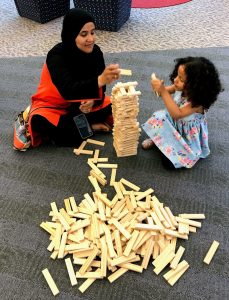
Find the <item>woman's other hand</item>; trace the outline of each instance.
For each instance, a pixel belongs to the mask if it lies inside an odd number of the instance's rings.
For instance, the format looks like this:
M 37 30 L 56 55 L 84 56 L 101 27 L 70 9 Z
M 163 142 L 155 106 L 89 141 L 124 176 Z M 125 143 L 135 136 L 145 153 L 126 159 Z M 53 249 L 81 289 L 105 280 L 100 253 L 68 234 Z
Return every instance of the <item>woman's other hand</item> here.
M 80 107 L 78 108 L 82 111 L 80 112 L 86 113 L 90 113 L 92 108 L 94 104 L 94 100 L 90 100 L 88 101 L 82 101 Z
M 117 64 L 109 64 L 104 70 L 102 74 L 98 76 L 98 86 L 101 87 L 107 84 L 109 84 L 118 79 L 119 79 L 120 73 L 119 65 Z

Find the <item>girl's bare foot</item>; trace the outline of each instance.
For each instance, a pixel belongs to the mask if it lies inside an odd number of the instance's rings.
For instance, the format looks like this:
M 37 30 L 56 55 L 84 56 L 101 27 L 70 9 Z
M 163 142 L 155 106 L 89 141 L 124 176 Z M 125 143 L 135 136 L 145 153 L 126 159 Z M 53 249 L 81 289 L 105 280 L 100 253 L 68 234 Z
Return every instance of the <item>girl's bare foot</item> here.
M 142 147 L 145 151 L 146 150 L 153 148 L 154 144 L 154 143 L 151 139 L 147 139 L 143 141 L 142 143 Z
M 102 131 L 109 132 L 111 129 L 109 126 L 104 123 L 96 123 L 91 125 L 93 131 Z

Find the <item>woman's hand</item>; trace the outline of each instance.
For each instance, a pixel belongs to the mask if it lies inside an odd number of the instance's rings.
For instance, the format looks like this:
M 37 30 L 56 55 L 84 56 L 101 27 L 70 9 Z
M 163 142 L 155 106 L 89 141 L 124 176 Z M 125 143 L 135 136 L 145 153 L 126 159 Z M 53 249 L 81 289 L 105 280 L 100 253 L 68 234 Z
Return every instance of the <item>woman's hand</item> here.
M 80 107 L 78 108 L 82 111 L 80 112 L 86 113 L 90 113 L 92 108 L 94 104 L 94 100 L 90 100 L 88 101 L 82 101 Z
M 109 84 L 118 79 L 119 79 L 120 73 L 119 65 L 117 64 L 110 64 L 112 65 L 108 65 L 104 70 L 102 74 L 98 76 L 98 86 L 101 87 L 107 84 Z

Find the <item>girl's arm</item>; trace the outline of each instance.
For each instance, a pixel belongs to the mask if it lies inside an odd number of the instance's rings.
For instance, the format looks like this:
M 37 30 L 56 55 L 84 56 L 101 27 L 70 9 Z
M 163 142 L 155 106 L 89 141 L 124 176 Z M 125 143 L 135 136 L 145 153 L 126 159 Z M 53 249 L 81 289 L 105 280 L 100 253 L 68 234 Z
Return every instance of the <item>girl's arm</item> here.
M 173 119 L 177 120 L 183 118 L 192 114 L 196 112 L 202 112 L 202 108 L 201 106 L 197 107 L 192 107 L 190 102 L 185 106 L 181 108 L 177 105 L 171 96 L 169 92 L 165 86 L 164 85 L 162 80 L 157 80 L 152 80 L 151 84 L 152 84 L 153 89 L 158 92 L 161 96 L 166 107 Z
M 175 86 L 173 85 L 169 85 L 171 86 L 165 86 L 166 90 L 171 94 L 174 94 L 176 90 L 175 91 Z

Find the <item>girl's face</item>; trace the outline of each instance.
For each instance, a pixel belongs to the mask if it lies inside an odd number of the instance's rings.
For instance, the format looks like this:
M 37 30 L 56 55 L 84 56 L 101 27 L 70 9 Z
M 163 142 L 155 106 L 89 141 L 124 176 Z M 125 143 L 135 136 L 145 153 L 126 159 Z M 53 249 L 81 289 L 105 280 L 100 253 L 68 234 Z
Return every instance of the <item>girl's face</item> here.
M 93 49 L 95 42 L 96 35 L 95 34 L 95 26 L 93 22 L 88 22 L 83 26 L 81 30 L 77 36 L 75 40 L 76 46 L 82 51 L 86 53 L 90 53 L 94 50 Z
M 178 68 L 178 74 L 176 78 L 174 80 L 174 85 L 176 90 L 179 91 L 184 91 L 184 87 L 186 80 L 185 67 L 184 65 L 180 65 Z

